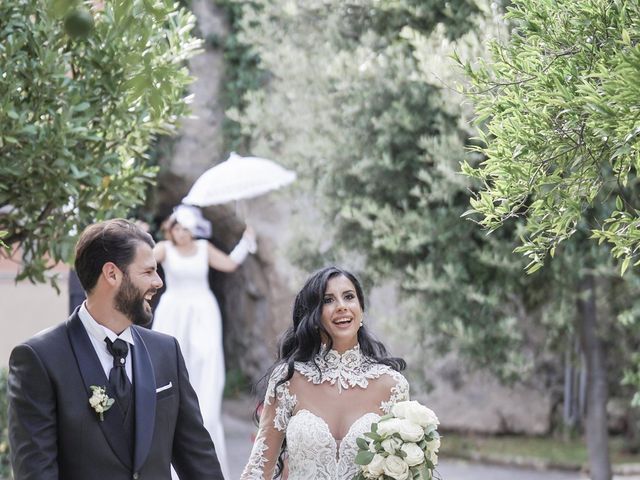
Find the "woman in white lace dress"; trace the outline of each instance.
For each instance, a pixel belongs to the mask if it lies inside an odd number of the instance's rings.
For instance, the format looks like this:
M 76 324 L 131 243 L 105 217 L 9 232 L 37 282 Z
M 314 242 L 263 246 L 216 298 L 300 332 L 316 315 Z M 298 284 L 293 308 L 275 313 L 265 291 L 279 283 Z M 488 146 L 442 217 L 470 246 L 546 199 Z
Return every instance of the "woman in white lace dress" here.
M 368 331 L 364 316 L 364 295 L 359 281 L 351 273 L 335 267 L 328 267 L 313 274 L 296 297 L 293 312 L 293 323 L 281 342 L 279 359 L 271 369 L 257 436 L 249 461 L 241 476 L 242 480 L 270 480 L 279 476 L 291 480 L 351 480 L 357 472 L 355 457 L 357 451 L 356 438 L 369 430 L 372 423 L 388 412 L 393 404 L 409 398 L 409 385 L 399 370 L 405 369 L 405 361 L 389 357 L 383 344 L 375 340 Z
M 197 394 L 204 424 L 213 439 L 223 474 L 229 479 L 224 434 L 221 418 L 221 405 L 225 380 L 225 370 L 222 331 L 222 321 L 219 307 L 215 297 L 209 287 L 208 278 L 209 267 L 224 272 L 234 271 L 250 252 L 255 251 L 255 237 L 250 227 L 233 251 L 228 255 L 211 245 L 207 240 L 194 238 L 202 220 L 189 208 L 177 208 L 168 221 L 168 236 L 171 240 L 157 243 L 154 252 L 157 262 L 162 264 L 165 275 L 166 290 L 163 294 L 154 315 L 153 329 L 176 337 L 180 345 L 192 385 Z M 172 478 L 177 479 L 177 475 L 172 470 Z

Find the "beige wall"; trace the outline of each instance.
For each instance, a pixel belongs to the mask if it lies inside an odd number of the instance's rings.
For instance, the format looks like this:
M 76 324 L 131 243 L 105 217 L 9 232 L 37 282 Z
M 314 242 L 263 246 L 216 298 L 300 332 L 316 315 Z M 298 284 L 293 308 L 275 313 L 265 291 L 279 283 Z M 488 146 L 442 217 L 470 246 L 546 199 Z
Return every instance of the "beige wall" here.
M 50 326 L 58 324 L 66 319 L 68 306 L 67 277 L 66 269 L 56 269 L 60 277 L 59 286 L 61 291 L 59 295 L 49 284 L 34 285 L 28 281 L 23 281 L 15 285 L 15 268 L 7 265 L 7 261 L 0 260 L 0 368 L 7 366 L 10 353 L 13 346 L 27 339 L 36 333 Z

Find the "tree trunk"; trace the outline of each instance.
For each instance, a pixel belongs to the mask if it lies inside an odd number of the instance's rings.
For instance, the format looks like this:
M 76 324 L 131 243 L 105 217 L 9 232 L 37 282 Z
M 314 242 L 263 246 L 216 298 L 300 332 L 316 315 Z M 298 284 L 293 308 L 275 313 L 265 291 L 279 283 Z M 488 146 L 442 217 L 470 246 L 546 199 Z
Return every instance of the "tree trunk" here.
M 640 413 L 636 407 L 629 407 L 627 413 L 627 422 L 625 435 L 626 443 L 625 441 L 626 451 L 632 454 L 640 453 Z
M 590 478 L 594 480 L 611 480 L 612 476 L 608 444 L 607 415 L 606 408 L 608 397 L 607 375 L 605 361 L 604 346 L 598 330 L 598 317 L 596 305 L 596 283 L 592 273 L 587 273 L 580 279 L 579 294 L 577 303 L 581 344 L 586 360 L 587 384 L 586 438 L 589 456 Z

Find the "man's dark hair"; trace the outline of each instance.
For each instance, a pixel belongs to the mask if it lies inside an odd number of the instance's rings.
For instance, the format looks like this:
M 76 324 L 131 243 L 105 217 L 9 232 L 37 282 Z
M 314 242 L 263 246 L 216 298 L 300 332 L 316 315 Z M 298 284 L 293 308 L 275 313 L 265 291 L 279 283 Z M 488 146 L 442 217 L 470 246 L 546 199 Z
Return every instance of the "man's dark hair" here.
M 75 251 L 75 269 L 81 284 L 86 293 L 90 293 L 95 286 L 105 263 L 112 262 L 121 270 L 125 272 L 134 259 L 138 243 L 145 243 L 153 248 L 155 244 L 151 236 L 134 223 L 124 219 L 113 219 L 88 226 L 82 233 L 77 243 Z

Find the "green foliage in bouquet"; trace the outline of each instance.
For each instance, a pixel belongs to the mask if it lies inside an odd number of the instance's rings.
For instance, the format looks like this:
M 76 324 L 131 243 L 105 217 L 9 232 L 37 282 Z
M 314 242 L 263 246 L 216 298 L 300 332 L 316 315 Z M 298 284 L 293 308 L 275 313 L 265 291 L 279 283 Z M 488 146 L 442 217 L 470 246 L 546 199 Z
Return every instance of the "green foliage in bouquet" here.
M 355 440 L 359 450 L 355 458 L 356 465 L 365 466 L 371 465 L 377 451 L 381 457 L 386 458 L 391 454 L 385 451 L 382 445 L 382 441 L 386 439 L 377 433 L 377 429 L 378 423 L 373 423 L 370 431 L 364 434 L 367 439 L 360 437 Z M 431 459 L 425 458 L 424 462 L 416 466 L 412 466 L 408 468 L 409 474 L 408 478 L 415 480 L 431 480 L 436 466 Z M 353 477 L 353 480 L 368 480 L 372 478 L 387 480 L 395 480 L 395 477 L 384 474 L 376 476 L 366 474 L 361 470 L 357 475 Z M 435 430 L 424 436 L 424 439 L 417 443 L 418 447 L 424 451 L 428 449 L 428 443 L 440 437 Z M 400 449 L 396 455 L 405 460 L 408 455 Z M 390 438 L 395 438 L 401 441 L 400 435 L 395 434 Z M 389 415 L 381 418 L 381 421 L 393 417 Z
M 412 479 L 431 480 L 437 463 L 437 453 L 440 447 L 440 437 L 437 431 L 438 420 L 433 411 L 414 401 L 403 401 L 393 407 L 390 414 L 385 415 L 371 425 L 371 430 L 355 440 L 359 449 L 354 461 L 360 466 L 360 471 L 352 480 L 383 480 Z
M 0 2 L 0 166 L 0 229 L 8 232 L 3 241 L 13 248 L 22 247 L 24 263 L 19 277 L 44 282 L 44 273 L 54 261 L 70 261 L 75 235 L 88 223 L 111 217 L 127 215 L 131 208 L 141 203 L 157 171 L 147 164 L 147 150 L 155 135 L 172 133 L 179 118 L 189 112 L 184 90 L 191 80 L 184 61 L 198 51 L 200 42 L 189 34 L 196 22 L 193 15 L 170 0 L 107 0 L 103 2 L 72 0 L 10 0 Z

